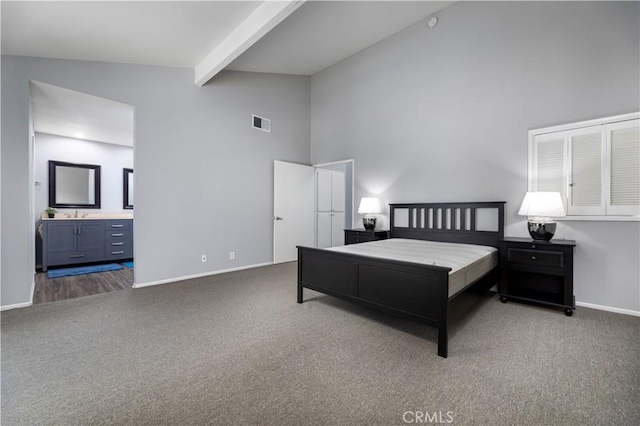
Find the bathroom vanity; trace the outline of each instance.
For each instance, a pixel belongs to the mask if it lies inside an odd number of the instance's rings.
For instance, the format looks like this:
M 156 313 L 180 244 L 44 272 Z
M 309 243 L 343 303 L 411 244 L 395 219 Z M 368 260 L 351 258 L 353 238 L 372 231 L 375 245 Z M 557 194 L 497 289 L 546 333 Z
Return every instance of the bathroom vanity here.
M 42 218 L 40 230 L 42 241 L 42 270 L 46 271 L 51 266 L 78 264 L 106 261 L 119 261 L 133 258 L 133 220 L 132 215 L 103 215 L 95 214 L 82 217 L 70 217 Z

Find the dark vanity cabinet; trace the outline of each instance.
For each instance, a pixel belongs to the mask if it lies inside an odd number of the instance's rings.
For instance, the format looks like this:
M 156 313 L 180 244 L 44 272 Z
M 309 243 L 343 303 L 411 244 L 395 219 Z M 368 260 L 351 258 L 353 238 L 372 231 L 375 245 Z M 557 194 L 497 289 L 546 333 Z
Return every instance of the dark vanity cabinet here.
M 133 220 L 129 219 L 81 219 L 77 220 L 53 219 L 51 220 L 42 220 L 42 237 L 43 245 L 42 270 L 46 271 L 51 266 L 77 264 L 133 258 L 133 238 L 132 234 Z

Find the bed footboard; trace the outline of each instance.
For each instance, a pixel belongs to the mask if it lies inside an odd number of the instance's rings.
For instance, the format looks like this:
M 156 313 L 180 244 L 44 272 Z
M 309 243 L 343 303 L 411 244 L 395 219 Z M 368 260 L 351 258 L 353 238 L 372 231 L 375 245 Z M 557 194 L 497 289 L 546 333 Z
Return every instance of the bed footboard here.
M 306 247 L 298 247 L 298 274 L 297 303 L 303 303 L 303 289 L 307 288 L 330 295 L 367 305 L 383 311 L 396 314 L 416 320 L 438 328 L 438 355 L 447 358 L 448 326 L 448 276 L 450 268 L 431 265 L 422 265 L 392 260 L 372 259 L 367 257 Z

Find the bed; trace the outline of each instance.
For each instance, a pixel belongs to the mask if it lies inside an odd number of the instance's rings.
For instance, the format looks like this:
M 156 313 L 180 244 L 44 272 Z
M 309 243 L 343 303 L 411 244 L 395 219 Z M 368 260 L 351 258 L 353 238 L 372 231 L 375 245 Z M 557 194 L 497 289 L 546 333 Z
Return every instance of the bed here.
M 500 239 L 504 236 L 504 202 L 470 202 L 466 203 L 415 203 L 390 205 L 390 239 L 326 249 L 298 246 L 298 269 L 297 302 L 303 304 L 303 292 L 305 288 L 358 303 L 415 320 L 437 328 L 437 354 L 445 359 L 448 355 L 448 327 L 498 282 L 498 251 Z M 460 244 L 460 251 L 479 252 L 477 259 L 463 267 L 466 261 L 456 254 L 456 244 Z M 449 258 L 437 257 L 440 252 L 450 252 Z M 395 253 L 389 254 L 385 245 L 391 246 Z M 419 241 L 435 242 L 423 246 Z M 427 246 L 430 251 L 420 252 Z M 438 243 L 448 243 L 439 247 Z

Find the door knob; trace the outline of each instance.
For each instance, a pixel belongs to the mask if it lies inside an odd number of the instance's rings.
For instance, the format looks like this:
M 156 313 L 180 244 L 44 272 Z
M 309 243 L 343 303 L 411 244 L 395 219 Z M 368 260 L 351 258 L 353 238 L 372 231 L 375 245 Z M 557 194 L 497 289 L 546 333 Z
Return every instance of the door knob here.
M 282 220 L 284 219 L 278 216 L 275 216 L 274 219 L 277 220 Z

